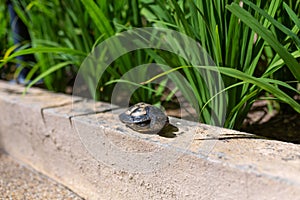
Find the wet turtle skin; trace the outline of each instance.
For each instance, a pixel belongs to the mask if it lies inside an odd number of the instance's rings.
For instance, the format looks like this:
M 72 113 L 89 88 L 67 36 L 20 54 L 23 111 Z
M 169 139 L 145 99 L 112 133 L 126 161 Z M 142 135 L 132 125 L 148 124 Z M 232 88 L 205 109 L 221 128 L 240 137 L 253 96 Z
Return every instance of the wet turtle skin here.
M 160 109 L 152 105 L 148 104 L 141 102 L 143 103 L 139 103 L 132 106 L 127 110 L 119 115 L 119 119 L 124 123 L 130 128 L 136 131 L 141 133 L 154 134 L 159 133 L 161 129 L 163 129 L 167 124 L 168 126 L 169 122 L 167 115 Z

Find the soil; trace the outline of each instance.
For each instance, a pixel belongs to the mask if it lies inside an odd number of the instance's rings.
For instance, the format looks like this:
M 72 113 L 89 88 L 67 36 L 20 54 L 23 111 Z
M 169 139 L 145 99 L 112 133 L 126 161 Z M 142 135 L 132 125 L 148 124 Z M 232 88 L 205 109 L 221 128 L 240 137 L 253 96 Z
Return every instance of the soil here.
M 266 138 L 289 142 L 293 143 L 300 144 L 300 114 L 295 111 L 289 107 L 285 106 L 281 107 L 280 112 L 275 109 L 269 111 L 267 107 L 268 101 L 262 100 L 254 103 L 247 117 L 244 122 L 242 129 L 243 131 L 266 137 Z

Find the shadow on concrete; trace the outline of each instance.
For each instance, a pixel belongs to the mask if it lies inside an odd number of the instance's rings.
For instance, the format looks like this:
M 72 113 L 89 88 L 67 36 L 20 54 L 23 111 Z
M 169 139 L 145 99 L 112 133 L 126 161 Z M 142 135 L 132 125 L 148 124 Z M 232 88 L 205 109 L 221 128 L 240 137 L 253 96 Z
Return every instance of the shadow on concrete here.
M 171 124 L 169 124 L 163 128 L 158 134 L 159 136 L 169 138 L 175 138 L 177 135 L 176 136 L 175 132 L 178 132 L 179 129 L 175 126 Z
M 273 139 L 261 136 L 256 135 L 242 134 L 225 134 L 227 135 L 222 135 L 209 137 L 198 139 L 196 140 L 224 140 L 241 139 L 262 139 L 273 140 Z

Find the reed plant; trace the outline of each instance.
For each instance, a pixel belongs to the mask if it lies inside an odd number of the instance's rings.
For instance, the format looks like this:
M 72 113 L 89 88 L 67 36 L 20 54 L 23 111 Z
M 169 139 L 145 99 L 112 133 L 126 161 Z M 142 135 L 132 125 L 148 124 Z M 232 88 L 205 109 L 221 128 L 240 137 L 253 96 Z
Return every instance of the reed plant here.
M 186 78 L 198 102 L 199 117 L 204 123 L 239 129 L 243 122 L 254 101 L 262 97 L 266 92 L 271 95 L 272 100 L 287 104 L 300 113 L 300 104 L 293 99 L 293 95 L 300 95 L 295 85 L 300 82 L 300 67 L 299 63 L 300 51 L 299 31 L 300 27 L 299 13 L 300 9 L 300 1 L 269 0 L 265 1 L 233 0 L 216 0 L 212 1 L 200 0 L 144 0 L 98 1 L 86 0 L 76 1 L 66 0 L 42 1 L 13 1 L 18 15 L 27 26 L 31 36 L 31 47 L 14 51 L 15 45 L 8 49 L 1 60 L 0 67 L 6 66 L 8 62 L 18 62 L 17 55 L 34 54 L 36 59 L 36 63 L 22 63 L 24 67 L 29 67 L 31 71 L 27 78 L 32 79 L 33 74 L 38 75 L 30 82 L 29 87 L 42 78 L 48 89 L 56 91 L 64 91 L 66 87 L 74 78 L 83 59 L 99 44 L 106 39 L 123 31 L 138 27 L 161 27 L 175 30 L 185 34 L 199 43 L 215 63 L 216 68 L 208 65 L 198 66 L 192 66 L 189 61 L 183 59 L 179 56 L 171 53 L 157 50 L 141 50 L 127 54 L 115 61 L 100 81 L 96 88 L 91 88 L 91 92 L 96 90 L 102 93 L 94 96 L 95 99 L 109 101 L 114 84 L 120 81 L 120 77 L 135 66 L 152 62 L 168 65 L 173 69 L 150 79 L 133 96 L 132 102 L 145 101 L 157 104 L 166 93 L 163 80 L 158 88 L 150 82 L 177 71 Z M 221 74 L 224 85 L 223 89 L 215 92 L 213 96 L 207 94 L 212 85 L 208 85 L 198 73 L 198 69 L 206 70 L 208 78 L 213 78 L 212 74 L 216 71 Z M 214 112 L 210 106 L 210 102 L 226 92 L 226 95 Z M 212 121 L 212 114 L 220 120 L 217 124 Z M 184 88 L 177 87 L 184 94 Z M 165 100 L 171 100 L 173 93 Z M 191 102 L 189 95 L 184 96 Z M 89 82 L 88 75 L 84 79 Z
M 254 101 L 263 96 L 264 92 L 270 92 L 274 100 L 286 103 L 299 112 L 299 104 L 288 94 L 287 90 L 292 91 L 290 94 L 299 94 L 295 87 L 290 86 L 287 82 L 299 82 L 300 78 L 300 66 L 297 60 L 299 57 L 299 19 L 297 13 L 299 13 L 299 1 L 295 2 L 291 1 L 287 2 L 281 1 L 256 1 L 256 3 L 247 0 L 241 1 L 226 0 L 208 1 L 179 1 L 171 0 L 169 5 L 152 3 L 148 4 L 142 12 L 155 26 L 172 28 L 182 32 L 197 40 L 213 59 L 218 67 L 219 71 L 222 75 L 227 94 L 226 117 L 224 126 L 231 128 L 240 128 L 246 116 Z M 190 84 L 197 95 L 201 111 L 210 99 L 202 99 L 206 95 L 203 80 L 195 75 L 194 70 L 183 61 L 178 69 L 190 68 L 190 70 L 183 70 L 183 72 L 189 79 Z M 289 80 L 283 81 L 274 78 L 274 74 L 284 68 L 288 68 L 292 75 Z M 202 112 L 202 119 L 206 119 L 211 120 L 209 116 L 204 116 L 210 112 Z M 207 71 L 212 69 L 206 67 Z M 287 89 L 283 92 L 282 88 Z

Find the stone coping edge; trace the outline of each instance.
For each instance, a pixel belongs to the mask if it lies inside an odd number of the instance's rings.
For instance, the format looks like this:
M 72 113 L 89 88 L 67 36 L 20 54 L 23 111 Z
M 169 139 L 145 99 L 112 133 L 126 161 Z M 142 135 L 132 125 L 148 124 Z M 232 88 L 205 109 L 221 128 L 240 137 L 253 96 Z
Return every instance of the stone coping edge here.
M 260 138 L 250 134 L 172 118 L 171 123 L 177 126 L 179 130 L 174 138 L 140 134 L 129 129 L 117 119 L 118 114 L 123 110 L 106 103 L 89 101 L 79 97 L 74 99 L 74 104 L 71 96 L 51 92 L 36 88 L 31 88 L 26 96 L 22 95 L 24 87 L 17 85 L 12 85 L 0 80 L 0 148 L 4 149 L 8 154 L 59 182 L 63 184 L 86 199 L 297 199 L 300 195 L 300 149 L 299 145 Z

